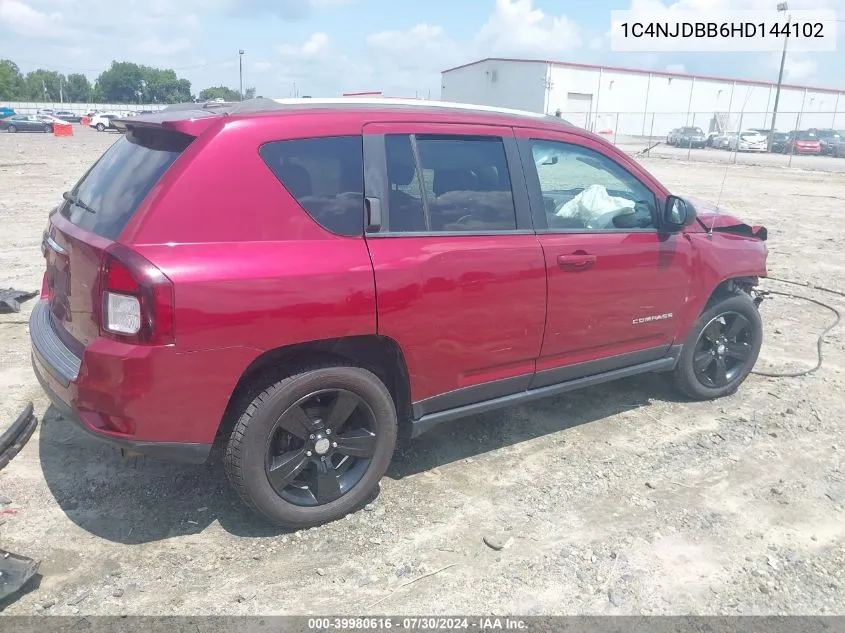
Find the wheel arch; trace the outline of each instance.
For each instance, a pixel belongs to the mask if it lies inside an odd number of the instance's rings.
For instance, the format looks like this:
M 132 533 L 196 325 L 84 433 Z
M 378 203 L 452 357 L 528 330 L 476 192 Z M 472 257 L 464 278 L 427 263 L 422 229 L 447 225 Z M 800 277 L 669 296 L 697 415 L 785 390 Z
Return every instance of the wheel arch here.
M 372 372 L 386 385 L 393 399 L 396 408 L 400 437 L 410 437 L 411 415 L 410 380 L 403 352 L 397 342 L 392 338 L 376 335 L 360 335 L 299 343 L 267 350 L 251 362 L 241 375 L 230 397 L 218 430 L 218 435 L 227 433 L 231 429 L 243 407 L 270 384 L 316 363 L 333 364 L 343 364 L 360 367 Z
M 742 293 L 746 294 L 759 304 L 760 299 L 756 297 L 752 291 L 758 285 L 759 277 L 752 275 L 738 275 L 725 278 L 716 283 L 709 293 L 702 293 L 693 299 L 689 301 L 683 313 L 683 317 L 676 335 L 676 343 L 683 343 L 686 339 L 700 315 L 714 302 L 737 293 Z

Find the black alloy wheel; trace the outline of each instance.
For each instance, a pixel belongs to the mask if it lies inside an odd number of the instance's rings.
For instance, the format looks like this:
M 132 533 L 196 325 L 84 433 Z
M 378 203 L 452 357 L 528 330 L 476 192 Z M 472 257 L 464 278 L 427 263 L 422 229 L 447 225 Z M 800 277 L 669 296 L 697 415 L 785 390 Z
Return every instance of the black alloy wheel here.
M 390 463 L 396 443 L 398 424 L 395 404 L 390 392 L 378 376 L 364 368 L 330 363 L 300 370 L 267 386 L 259 392 L 248 389 L 234 407 L 239 416 L 232 429 L 224 454 L 224 465 L 230 481 L 242 500 L 257 513 L 276 525 L 288 528 L 309 527 L 341 518 L 371 499 Z
M 717 293 L 707 304 L 685 339 L 680 355 L 672 374 L 673 383 L 685 396 L 697 400 L 709 400 L 729 395 L 735 392 L 751 372 L 761 349 L 763 338 L 763 325 L 756 304 L 750 295 L 744 292 Z
M 696 343 L 693 359 L 693 367 L 697 378 L 705 387 L 718 388 L 726 387 L 739 376 L 745 374 L 749 369 L 748 365 L 752 358 L 754 334 L 750 320 L 738 312 L 726 312 L 712 319 L 702 331 Z
M 359 395 L 344 389 L 325 389 L 304 396 L 285 410 L 276 422 L 268 438 L 265 469 L 270 484 L 282 499 L 297 506 L 312 506 L 323 505 L 334 501 L 353 488 L 362 479 L 376 450 L 377 428 L 373 411 Z

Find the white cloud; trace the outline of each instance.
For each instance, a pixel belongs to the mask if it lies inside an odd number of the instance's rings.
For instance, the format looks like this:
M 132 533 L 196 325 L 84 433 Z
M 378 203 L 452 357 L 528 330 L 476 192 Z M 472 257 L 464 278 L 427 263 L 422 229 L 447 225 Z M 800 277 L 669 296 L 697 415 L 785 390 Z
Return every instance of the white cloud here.
M 303 44 L 302 49 L 303 54 L 311 56 L 318 54 L 327 47 L 329 39 L 326 33 L 318 32 L 315 33 Z
M 137 46 L 137 50 L 143 53 L 158 56 L 171 56 L 184 51 L 191 47 L 191 41 L 186 37 L 178 37 L 172 40 L 164 41 L 155 36 L 141 41 Z
M 784 66 L 784 79 L 788 82 L 803 82 L 814 77 L 819 67 L 818 61 L 811 55 L 806 53 L 794 53 L 787 56 Z
M 686 73 L 686 69 L 684 64 L 676 63 L 666 65 L 665 70 L 671 73 L 682 73 L 680 74 Z
M 273 63 L 266 61 L 259 61 L 252 64 L 253 69 L 259 72 L 265 72 L 269 70 L 273 67 Z
M 69 34 L 61 12 L 52 12 L 48 13 L 37 10 L 25 2 L 18 0 L 0 0 L 0 26 L 5 26 L 15 32 L 25 36 L 37 38 L 58 38 Z
M 524 54 L 547 58 L 549 54 L 579 48 L 582 44 L 579 26 L 565 15 L 551 16 L 538 8 L 534 8 L 532 0 L 496 0 L 495 10 L 488 20 L 481 28 L 476 38 L 476 44 L 492 53 L 501 54 Z
M 278 50 L 281 55 L 292 58 L 312 58 L 317 57 L 326 52 L 329 46 L 329 39 L 328 35 L 322 32 L 314 32 L 306 41 L 300 45 L 286 44 L 279 46 Z
M 420 23 L 406 30 L 394 30 L 378 32 L 368 36 L 366 41 L 369 45 L 393 51 L 405 51 L 414 50 L 421 46 L 426 46 L 443 44 L 445 39 L 445 33 L 443 28 L 439 26 L 433 26 L 426 23 Z

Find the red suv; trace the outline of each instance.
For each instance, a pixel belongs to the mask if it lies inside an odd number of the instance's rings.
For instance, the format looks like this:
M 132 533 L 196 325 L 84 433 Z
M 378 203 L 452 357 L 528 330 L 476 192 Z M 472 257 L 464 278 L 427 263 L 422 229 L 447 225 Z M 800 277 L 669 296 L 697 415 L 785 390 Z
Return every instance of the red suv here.
M 47 268 L 41 298 L 30 317 L 34 371 L 56 407 L 84 430 L 129 450 L 192 462 L 205 461 L 217 436 L 225 443 L 224 465 L 237 492 L 257 512 L 279 525 L 301 527 L 339 518 L 369 499 L 391 460 L 398 434 L 414 437 L 443 422 L 644 372 L 666 372 L 688 398 L 712 399 L 734 392 L 755 364 L 762 338 L 756 279 L 766 274 L 766 232 L 689 199 L 676 197 L 630 157 L 604 140 L 555 117 L 442 103 L 313 99 L 303 102 L 256 100 L 219 107 L 180 107 L 119 122 L 124 134 L 64 197 L 64 203 L 51 213 L 43 244 Z

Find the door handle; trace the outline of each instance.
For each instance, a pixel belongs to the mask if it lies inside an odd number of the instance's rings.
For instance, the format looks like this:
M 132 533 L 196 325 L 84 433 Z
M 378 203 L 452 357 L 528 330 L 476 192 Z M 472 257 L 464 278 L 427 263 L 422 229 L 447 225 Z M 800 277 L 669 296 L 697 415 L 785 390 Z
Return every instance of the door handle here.
M 574 254 L 572 255 L 559 255 L 557 259 L 558 266 L 565 271 L 577 272 L 586 270 L 592 267 L 596 261 L 596 256 L 587 254 Z

